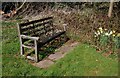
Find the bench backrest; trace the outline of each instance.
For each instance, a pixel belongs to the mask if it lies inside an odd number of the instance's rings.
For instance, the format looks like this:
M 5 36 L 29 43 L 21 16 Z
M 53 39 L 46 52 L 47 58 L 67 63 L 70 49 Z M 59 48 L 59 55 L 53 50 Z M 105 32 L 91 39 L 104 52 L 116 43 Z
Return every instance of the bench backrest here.
M 53 32 L 54 31 L 53 26 L 53 17 L 48 17 L 46 18 L 45 18 L 37 20 L 32 21 L 25 23 L 21 23 L 19 24 L 19 28 L 20 34 L 24 35 L 35 36 L 33 35 L 38 36 L 45 35 L 49 32 Z

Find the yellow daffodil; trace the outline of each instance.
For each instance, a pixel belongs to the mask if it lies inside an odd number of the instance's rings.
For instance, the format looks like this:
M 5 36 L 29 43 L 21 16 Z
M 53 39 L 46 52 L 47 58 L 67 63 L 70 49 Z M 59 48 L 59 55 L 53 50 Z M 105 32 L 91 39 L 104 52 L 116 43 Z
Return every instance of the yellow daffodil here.
M 96 35 L 93 37 L 98 37 Z
M 120 37 L 120 33 L 118 33 L 117 36 Z
M 97 31 L 97 34 L 100 35 L 100 31 Z
M 111 35 L 109 33 L 105 33 L 106 37 L 107 36 Z
M 107 30 L 106 28 L 105 31 Z
M 103 30 L 102 27 L 99 28 L 101 34 L 102 32 L 103 34 Z
M 114 37 L 115 37 L 115 34 L 111 35 Z
M 115 30 L 111 31 L 114 33 L 115 33 Z
M 102 27 L 99 27 L 99 30 L 102 30 Z
M 110 33 L 110 35 L 114 33 L 111 31 L 110 31 L 109 35 Z
M 102 27 L 100 27 L 99 30 L 102 30 Z
M 103 30 L 100 30 L 100 33 L 103 33 Z

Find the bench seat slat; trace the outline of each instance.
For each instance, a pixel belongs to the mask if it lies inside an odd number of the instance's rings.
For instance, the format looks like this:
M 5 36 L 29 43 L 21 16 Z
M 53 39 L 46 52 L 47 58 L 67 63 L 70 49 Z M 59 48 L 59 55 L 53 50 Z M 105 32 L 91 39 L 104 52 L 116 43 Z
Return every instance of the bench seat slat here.
M 38 43 L 39 45 L 40 43 L 39 47 L 40 47 L 54 39 L 59 36 L 65 33 L 65 31 L 60 32 L 56 33 L 53 35 L 53 36 L 45 38 L 45 39 Z

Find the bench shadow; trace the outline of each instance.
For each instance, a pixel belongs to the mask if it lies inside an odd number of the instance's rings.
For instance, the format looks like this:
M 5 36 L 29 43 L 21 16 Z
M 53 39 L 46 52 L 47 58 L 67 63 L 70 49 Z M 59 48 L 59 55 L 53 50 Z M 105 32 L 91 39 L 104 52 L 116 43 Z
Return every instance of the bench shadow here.
M 66 43 L 69 39 L 66 35 L 67 34 L 64 34 L 56 38 L 48 43 L 41 47 L 38 47 L 38 58 L 39 56 L 38 62 L 49 56 L 50 54 L 54 54 L 58 48 L 59 48 Z M 33 55 L 34 57 L 35 51 L 33 51 L 28 55 L 31 56 Z

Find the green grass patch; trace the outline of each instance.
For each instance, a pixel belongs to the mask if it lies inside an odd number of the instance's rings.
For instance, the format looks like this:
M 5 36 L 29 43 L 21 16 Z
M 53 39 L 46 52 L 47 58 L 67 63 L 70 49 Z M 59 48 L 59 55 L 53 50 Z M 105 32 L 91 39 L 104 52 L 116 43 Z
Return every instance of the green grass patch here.
M 56 65 L 52 66 L 54 67 L 50 69 L 54 70 L 52 69 L 57 70 L 58 70 L 61 72 L 57 74 L 57 75 L 74 76 L 110 76 L 117 75 L 118 73 L 118 65 L 117 61 L 115 61 L 111 59 L 109 59 L 103 56 L 100 55 L 102 54 L 96 53 L 95 49 L 85 44 L 81 44 L 78 46 L 66 56 L 62 59 L 57 62 Z M 55 74 L 54 75 L 58 72 L 56 71 L 51 72 Z M 49 75 L 52 73 L 47 74 Z

